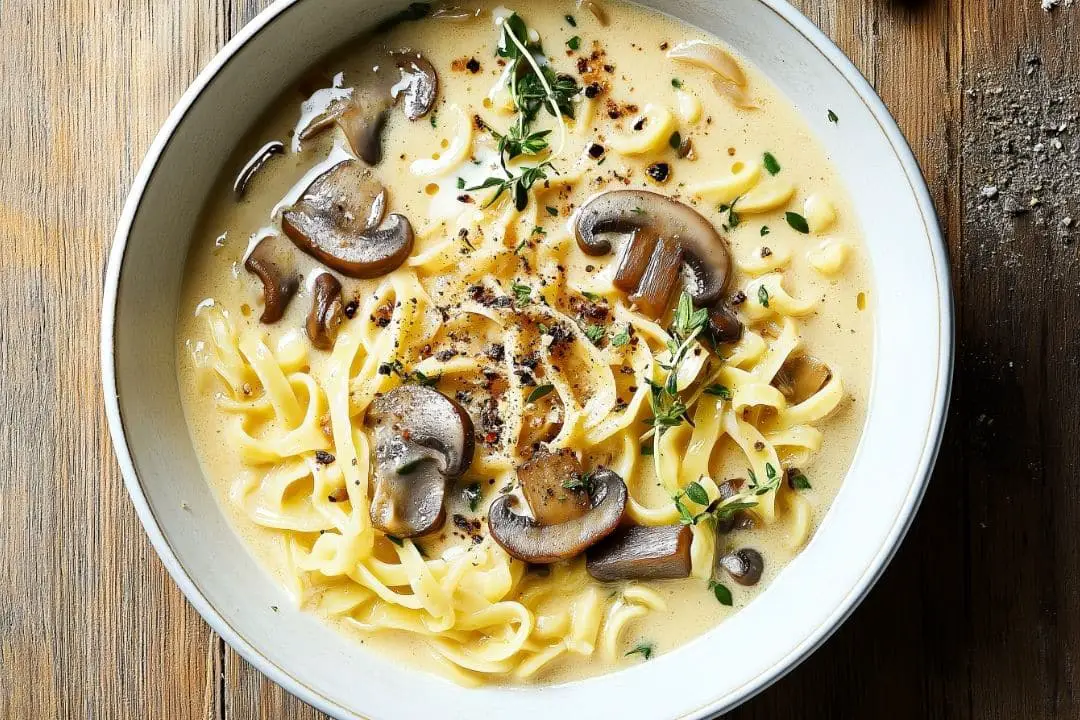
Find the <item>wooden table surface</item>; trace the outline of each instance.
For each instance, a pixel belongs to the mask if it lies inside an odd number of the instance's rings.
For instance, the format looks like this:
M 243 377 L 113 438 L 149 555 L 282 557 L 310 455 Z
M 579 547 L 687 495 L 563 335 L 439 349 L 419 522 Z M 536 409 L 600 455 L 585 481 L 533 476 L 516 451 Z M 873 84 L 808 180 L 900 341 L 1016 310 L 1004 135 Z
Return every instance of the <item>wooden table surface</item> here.
M 838 43 L 876 87 L 916 151 L 948 235 L 957 308 L 956 376 L 948 427 L 937 469 L 913 529 L 881 581 L 847 623 L 800 668 L 730 716 L 738 718 L 1075 718 L 1080 716 L 1080 271 L 1078 250 L 1080 193 L 1080 1 L 1045 11 L 1038 0 L 801 0 L 797 4 Z M 320 715 L 262 677 L 209 630 L 163 571 L 125 493 L 106 432 L 97 356 L 102 280 L 113 229 L 137 165 L 172 104 L 221 45 L 265 5 L 264 0 L 0 0 L 0 267 L 3 273 L 0 340 L 0 718 L 314 718 Z

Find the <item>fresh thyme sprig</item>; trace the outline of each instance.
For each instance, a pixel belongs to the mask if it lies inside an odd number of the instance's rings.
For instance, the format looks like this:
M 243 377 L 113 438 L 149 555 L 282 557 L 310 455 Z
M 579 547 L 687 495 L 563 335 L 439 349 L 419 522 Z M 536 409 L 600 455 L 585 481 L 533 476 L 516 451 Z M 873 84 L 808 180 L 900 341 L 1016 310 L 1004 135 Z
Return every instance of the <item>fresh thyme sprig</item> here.
M 529 41 L 528 28 L 521 17 L 514 12 L 502 22 L 502 31 L 496 54 L 511 61 L 507 71 L 510 81 L 510 91 L 518 114 L 516 124 L 503 134 L 484 124 L 484 128 L 498 140 L 501 167 L 505 177 L 492 176 L 468 190 L 497 189 L 483 207 L 492 206 L 504 193 L 509 192 L 517 210 L 523 211 L 528 203 L 528 194 L 537 181 L 548 179 L 548 171 L 558 173 L 547 160 L 532 167 L 523 167 L 516 175 L 508 166 L 508 162 L 520 156 L 536 156 L 548 150 L 551 130 L 531 131 L 530 126 L 543 108 L 558 119 L 561 127 L 563 115 L 574 118 L 573 98 L 581 91 L 573 76 L 556 74 L 549 64 L 539 65 L 532 56 L 533 52 L 543 52 L 539 41 Z
M 738 511 L 756 507 L 757 503 L 753 501 L 740 499 L 742 496 L 725 500 L 720 498 L 710 501 L 708 494 L 700 482 L 692 481 L 685 488 L 671 497 L 680 516 L 680 523 L 686 525 L 695 525 L 705 518 L 712 517 L 717 523 L 732 516 Z M 706 506 L 703 511 L 693 514 L 683 501 L 684 497 L 698 505 Z

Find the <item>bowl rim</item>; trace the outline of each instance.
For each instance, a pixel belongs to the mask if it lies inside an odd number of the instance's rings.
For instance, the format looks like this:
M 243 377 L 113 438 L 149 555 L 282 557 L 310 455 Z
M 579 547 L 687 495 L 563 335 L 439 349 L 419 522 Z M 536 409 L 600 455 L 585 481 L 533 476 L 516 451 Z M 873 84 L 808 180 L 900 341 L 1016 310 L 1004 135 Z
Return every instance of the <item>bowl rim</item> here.
M 823 644 L 855 610 L 887 567 L 911 525 L 926 490 L 940 448 L 951 395 L 954 360 L 954 310 L 948 249 L 926 182 L 912 150 L 886 106 L 863 75 L 826 34 L 785 0 L 757 0 L 809 41 L 822 54 L 862 100 L 893 149 L 909 183 L 925 227 L 933 263 L 939 314 L 939 348 L 932 412 L 915 478 L 890 530 L 877 553 L 854 586 L 821 625 L 754 681 L 692 712 L 692 717 L 704 718 L 742 704 L 785 676 Z M 124 483 L 143 528 L 167 571 L 193 607 L 212 629 L 246 660 L 283 689 L 325 713 L 343 720 L 363 717 L 303 683 L 271 661 L 231 625 L 205 597 L 172 550 L 145 495 L 127 441 L 119 403 L 115 362 L 116 309 L 127 241 L 150 180 L 173 135 L 206 88 L 247 42 L 303 0 L 276 0 L 237 32 L 200 72 L 170 112 L 143 159 L 124 204 L 110 250 L 104 282 L 100 344 L 103 392 L 107 422 Z

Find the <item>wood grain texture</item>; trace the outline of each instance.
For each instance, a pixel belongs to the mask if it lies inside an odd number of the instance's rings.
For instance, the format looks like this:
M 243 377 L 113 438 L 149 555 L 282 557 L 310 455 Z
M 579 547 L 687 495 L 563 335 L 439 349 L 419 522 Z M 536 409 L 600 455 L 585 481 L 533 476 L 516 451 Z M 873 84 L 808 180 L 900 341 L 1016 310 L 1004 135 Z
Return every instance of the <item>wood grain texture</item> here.
M 1036 0 L 798 0 L 797 5 L 830 35 L 873 83 L 898 120 L 923 167 L 949 240 L 957 305 L 957 373 L 947 435 L 935 476 L 911 533 L 878 585 L 847 623 L 802 666 L 730 717 L 1080 718 L 1080 482 L 1080 258 L 1062 218 L 1080 218 L 1080 52 L 1080 5 L 1045 14 Z M 0 540 L 0 717 L 234 719 L 322 717 L 259 675 L 206 628 L 164 572 L 135 517 L 112 456 L 102 410 L 97 344 L 102 278 L 113 227 L 138 163 L 171 106 L 205 63 L 268 0 L 0 0 L 0 256 L 4 293 L 0 313 Z M 1005 199 L 1018 203 L 1015 215 L 1003 211 Z M 980 196 L 990 186 L 1001 194 L 990 201 Z

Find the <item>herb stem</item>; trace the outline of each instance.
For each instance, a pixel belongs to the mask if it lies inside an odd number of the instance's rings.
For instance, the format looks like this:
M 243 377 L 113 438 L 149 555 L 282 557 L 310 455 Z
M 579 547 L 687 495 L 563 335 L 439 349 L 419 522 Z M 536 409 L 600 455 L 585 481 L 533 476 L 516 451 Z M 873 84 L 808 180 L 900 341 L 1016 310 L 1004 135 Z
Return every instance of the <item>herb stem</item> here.
M 566 131 L 565 123 L 562 117 L 562 112 L 555 99 L 555 93 L 547 81 L 542 70 L 532 54 L 517 36 L 509 25 L 504 21 L 502 25 L 504 31 L 519 49 L 521 56 L 530 64 L 546 94 L 545 99 L 556 118 L 560 129 L 559 149 L 552 156 L 560 155 L 565 145 Z M 511 78 L 513 95 L 517 98 L 516 79 L 516 73 L 512 73 Z M 520 114 L 519 123 L 523 122 L 524 113 Z

